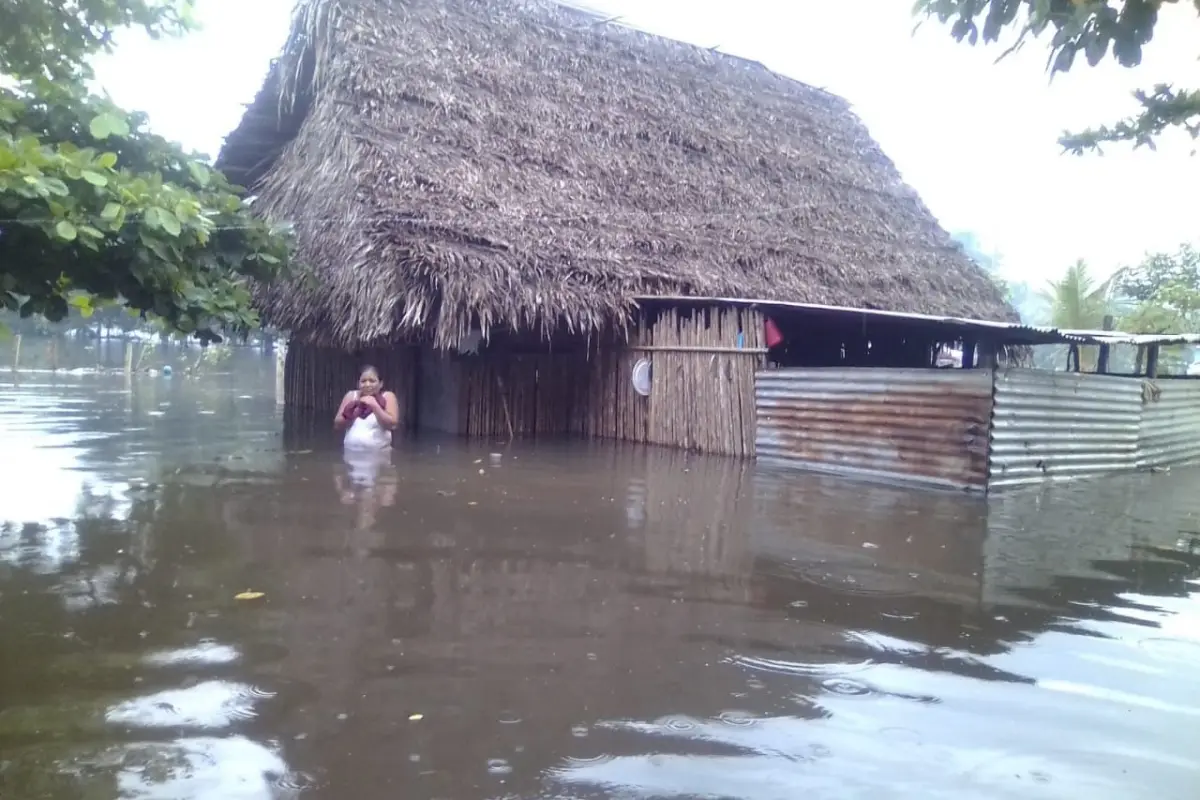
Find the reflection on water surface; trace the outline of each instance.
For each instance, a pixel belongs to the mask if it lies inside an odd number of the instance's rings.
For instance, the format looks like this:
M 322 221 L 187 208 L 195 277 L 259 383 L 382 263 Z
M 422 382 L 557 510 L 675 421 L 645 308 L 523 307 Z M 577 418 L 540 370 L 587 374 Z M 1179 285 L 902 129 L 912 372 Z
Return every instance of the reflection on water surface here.
M 0 796 L 26 798 L 379 798 L 794 797 L 1191 798 L 1200 779 L 1200 509 L 1195 472 L 1185 470 L 982 501 L 757 470 L 752 465 L 605 444 L 503 445 L 435 439 L 406 443 L 384 460 L 346 458 L 326 441 L 284 447 L 270 370 L 249 353 L 234 360 L 234 373 L 197 379 L 49 377 L 0 388 Z

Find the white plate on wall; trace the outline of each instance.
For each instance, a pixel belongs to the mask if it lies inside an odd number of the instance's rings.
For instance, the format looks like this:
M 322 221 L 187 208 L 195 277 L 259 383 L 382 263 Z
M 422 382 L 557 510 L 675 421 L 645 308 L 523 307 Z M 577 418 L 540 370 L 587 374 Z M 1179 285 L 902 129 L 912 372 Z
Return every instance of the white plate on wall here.
M 638 360 L 633 367 L 631 377 L 634 390 L 641 396 L 649 396 L 651 391 L 652 377 L 652 363 L 647 359 L 643 358 Z

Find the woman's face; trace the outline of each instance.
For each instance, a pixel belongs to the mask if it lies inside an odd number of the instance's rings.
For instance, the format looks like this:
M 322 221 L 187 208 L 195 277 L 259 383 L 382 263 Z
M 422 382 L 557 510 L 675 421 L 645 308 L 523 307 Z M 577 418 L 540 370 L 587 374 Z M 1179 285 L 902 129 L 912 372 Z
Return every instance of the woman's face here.
M 363 372 L 359 379 L 359 390 L 362 395 L 373 395 L 380 389 L 381 382 L 378 376 L 372 371 L 368 370 Z

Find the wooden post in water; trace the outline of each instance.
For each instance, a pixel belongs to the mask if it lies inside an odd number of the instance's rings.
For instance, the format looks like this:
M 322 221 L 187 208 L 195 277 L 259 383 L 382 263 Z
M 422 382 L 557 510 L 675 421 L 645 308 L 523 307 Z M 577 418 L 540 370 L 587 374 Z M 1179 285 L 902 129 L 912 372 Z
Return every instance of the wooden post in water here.
M 285 405 L 285 376 L 286 344 L 277 341 L 275 348 L 276 365 L 275 380 L 275 397 L 277 405 Z
M 50 364 L 52 372 L 56 372 L 58 368 L 58 336 L 52 336 L 50 343 Z
M 1159 354 L 1160 348 L 1156 343 L 1148 346 L 1147 350 L 1146 367 L 1146 374 L 1148 378 L 1153 379 L 1158 377 Z
M 962 344 L 962 350 L 961 369 L 971 369 L 975 367 L 977 339 L 969 339 L 964 337 Z
M 22 339 L 22 334 L 16 334 L 14 338 L 12 371 L 15 375 L 19 370 L 19 360 L 21 351 Z
M 131 378 L 132 373 L 133 355 L 133 341 L 127 338 L 124 343 L 124 374 L 127 380 Z
M 983 340 L 979 345 L 979 353 L 977 367 L 988 370 L 996 370 L 998 363 L 998 347 L 991 341 Z
M 1103 374 L 1109 372 L 1110 352 L 1110 345 L 1106 344 L 1099 345 L 1099 352 L 1096 370 L 1096 373 Z M 1103 317 L 1103 330 L 1110 331 L 1114 329 L 1114 318 L 1111 314 Z

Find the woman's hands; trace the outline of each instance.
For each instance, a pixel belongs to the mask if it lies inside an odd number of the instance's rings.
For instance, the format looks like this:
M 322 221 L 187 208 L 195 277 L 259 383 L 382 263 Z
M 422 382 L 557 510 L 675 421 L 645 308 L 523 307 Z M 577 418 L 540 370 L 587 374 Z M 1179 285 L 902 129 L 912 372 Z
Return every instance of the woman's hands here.
M 355 417 L 360 416 L 356 413 L 359 408 L 365 408 L 369 414 L 374 414 L 380 425 L 387 430 L 393 430 L 398 424 L 398 402 L 392 392 L 384 392 L 379 395 L 358 395 L 354 392 L 349 392 L 343 399 L 334 418 L 334 426 L 336 430 L 341 430 L 349 426 Z
M 388 430 L 394 429 L 398 423 L 398 403 L 393 393 L 385 392 L 378 396 L 370 395 L 360 398 L 360 402 L 367 406 L 375 415 L 381 426 Z
M 350 425 L 350 421 L 347 417 L 347 411 L 355 405 L 355 391 L 347 392 L 340 404 L 334 418 L 333 423 L 334 429 L 339 431 L 344 429 Z

